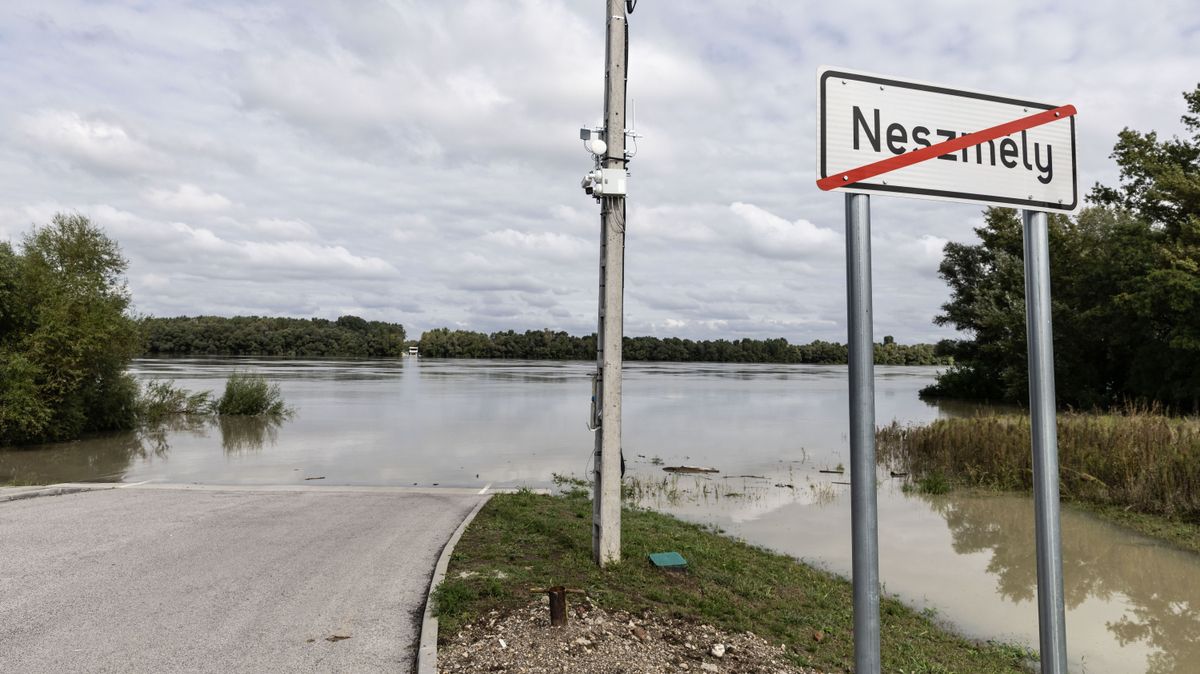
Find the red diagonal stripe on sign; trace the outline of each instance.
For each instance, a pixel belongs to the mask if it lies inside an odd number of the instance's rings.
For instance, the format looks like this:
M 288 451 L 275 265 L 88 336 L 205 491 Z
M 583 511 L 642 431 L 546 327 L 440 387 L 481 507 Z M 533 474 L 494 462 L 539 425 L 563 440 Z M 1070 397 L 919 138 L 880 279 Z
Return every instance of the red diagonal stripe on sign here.
M 817 187 L 826 191 L 851 185 L 861 181 L 985 142 L 1075 115 L 1077 111 L 1073 105 L 1065 105 L 929 146 L 825 177 L 817 181 Z

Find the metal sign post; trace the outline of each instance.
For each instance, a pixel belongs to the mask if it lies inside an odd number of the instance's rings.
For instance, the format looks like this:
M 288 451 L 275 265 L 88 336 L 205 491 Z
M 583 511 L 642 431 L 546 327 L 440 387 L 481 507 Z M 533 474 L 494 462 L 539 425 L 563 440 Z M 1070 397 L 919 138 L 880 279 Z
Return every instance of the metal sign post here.
M 1024 261 L 1029 380 L 1029 402 L 1031 419 L 1036 532 L 1037 572 L 1041 667 L 1043 674 L 1067 674 L 1060 523 L 1059 474 L 1056 429 L 1056 409 L 1048 246 L 1048 217 L 1045 212 L 1023 211 Z
M 877 674 L 880 670 L 880 590 L 878 564 L 878 539 L 875 444 L 874 358 L 871 259 L 870 196 L 865 194 L 846 194 L 846 213 L 850 436 L 850 466 L 852 529 L 852 564 L 855 671 L 862 674 Z
M 1074 107 L 1052 105 L 984 92 L 969 91 L 841 69 L 821 68 L 818 72 L 818 188 L 846 192 L 846 212 L 854 629 L 856 673 L 878 674 L 881 668 L 876 480 L 869 194 L 876 193 L 1024 208 L 1025 272 L 1036 518 L 1036 538 L 1041 664 L 1043 674 L 1066 674 L 1066 656 L 1048 252 L 1047 211 L 1072 212 L 1078 205 L 1075 157 Z

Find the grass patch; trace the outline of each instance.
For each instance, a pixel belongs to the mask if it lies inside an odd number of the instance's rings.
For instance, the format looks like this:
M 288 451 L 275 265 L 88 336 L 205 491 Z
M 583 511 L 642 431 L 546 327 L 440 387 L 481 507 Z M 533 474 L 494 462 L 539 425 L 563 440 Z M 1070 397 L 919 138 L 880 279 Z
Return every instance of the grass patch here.
M 555 497 L 525 493 L 496 495 L 469 526 L 451 557 L 447 579 L 433 594 L 443 642 L 453 636 L 461 627 L 491 610 L 524 607 L 533 597 L 528 590 L 558 584 L 583 589 L 605 609 L 638 612 L 649 609 L 659 614 L 703 621 L 727 630 L 750 631 L 787 646 L 787 655 L 797 663 L 829 671 L 850 671 L 853 663 L 851 583 L 778 554 L 718 535 L 711 529 L 648 510 L 626 509 L 623 514 L 622 563 L 602 570 L 591 561 L 591 502 L 579 491 Z M 894 599 L 884 599 L 881 606 L 883 669 L 890 672 L 1024 672 L 1023 663 L 1031 656 L 1021 648 L 996 644 L 978 644 L 952 634 Z M 660 571 L 647 562 L 649 552 L 678 551 L 689 561 L 690 569 L 683 573 Z
M 1200 552 L 1196 534 L 1200 532 L 1200 418 L 1172 417 L 1153 411 L 1135 409 L 1113 414 L 1059 413 L 1057 426 L 1061 498 L 1079 504 L 1101 516 Z M 924 426 L 886 426 L 877 431 L 877 442 L 880 461 L 909 472 L 918 491 L 935 493 L 928 488 L 964 487 L 1028 492 L 1032 489 L 1032 456 L 1030 446 L 1030 419 L 1022 415 L 1007 414 L 939 420 Z
M 215 402 L 214 408 L 217 414 L 224 416 L 256 416 L 263 415 L 279 417 L 286 416 L 290 411 L 284 403 L 278 384 L 269 382 L 261 375 L 236 371 L 227 378 L 224 394 Z

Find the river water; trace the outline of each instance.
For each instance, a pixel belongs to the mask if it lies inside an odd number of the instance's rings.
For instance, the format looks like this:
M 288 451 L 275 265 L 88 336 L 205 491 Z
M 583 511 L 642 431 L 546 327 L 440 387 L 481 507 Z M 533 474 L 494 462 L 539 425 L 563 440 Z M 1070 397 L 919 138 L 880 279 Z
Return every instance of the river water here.
M 278 382 L 295 416 L 279 424 L 255 420 L 177 422 L 168 427 L 14 451 L 0 450 L 0 483 L 48 483 L 69 481 L 188 482 L 215 484 L 327 484 L 495 487 L 551 487 L 553 474 L 587 476 L 594 437 L 587 428 L 592 364 L 577 362 L 476 361 L 416 359 L 381 361 L 218 359 L 140 359 L 133 370 L 142 379 L 170 379 L 191 390 L 216 390 L 234 368 L 259 372 Z M 642 504 L 693 520 L 716 524 L 732 534 L 848 576 L 850 568 L 848 477 L 831 471 L 848 464 L 846 368 L 838 366 L 631 363 L 625 368 L 624 430 L 627 479 Z M 885 470 L 879 492 L 881 576 L 885 591 L 933 614 L 967 636 L 1037 645 L 1036 582 L 1032 500 L 1014 496 L 910 495 Z M 1062 515 L 1068 646 L 1073 673 L 1200 672 L 1200 558 L 1068 509 Z M 878 422 L 917 423 L 976 412 L 972 406 L 928 404 L 916 392 L 933 379 L 934 368 L 876 367 Z M 674 465 L 713 466 L 720 474 L 673 476 L 662 469 Z

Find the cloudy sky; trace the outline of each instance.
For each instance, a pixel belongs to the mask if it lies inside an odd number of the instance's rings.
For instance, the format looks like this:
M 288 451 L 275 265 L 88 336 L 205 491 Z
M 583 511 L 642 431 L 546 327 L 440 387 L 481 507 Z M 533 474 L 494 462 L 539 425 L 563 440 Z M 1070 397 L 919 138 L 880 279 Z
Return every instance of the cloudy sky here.
M 129 280 L 138 312 L 156 315 L 245 314 L 334 317 L 346 313 L 405 323 L 413 334 L 442 325 L 479 330 L 553 328 L 584 334 L 595 329 L 599 209 L 578 187 L 591 162 L 578 138 L 578 127 L 601 121 L 605 0 L 492 0 L 288 2 L 38 0 L 0 6 L 0 237 L 12 239 L 61 210 L 85 213 L 120 242 L 131 263 Z M 1108 154 L 1121 127 L 1179 133 L 1182 96 L 1200 80 L 1200 6 L 1193 1 L 959 2 L 955 1 L 802 3 L 794 0 L 642 0 L 631 18 L 630 91 L 642 140 L 631 169 L 626 282 L 627 334 L 845 340 L 843 198 L 814 187 L 815 72 L 828 64 L 1078 106 L 1080 190 L 1117 177 Z M 971 241 L 980 207 L 894 198 L 874 199 L 876 332 L 908 343 L 950 336 L 930 323 L 947 294 L 935 271 L 945 241 Z

